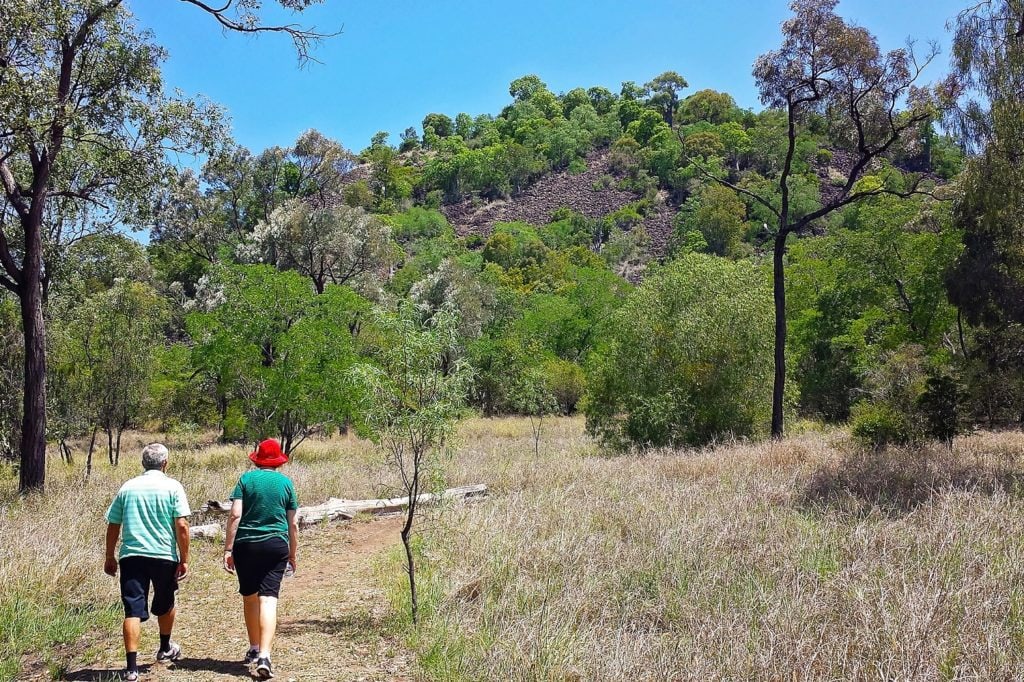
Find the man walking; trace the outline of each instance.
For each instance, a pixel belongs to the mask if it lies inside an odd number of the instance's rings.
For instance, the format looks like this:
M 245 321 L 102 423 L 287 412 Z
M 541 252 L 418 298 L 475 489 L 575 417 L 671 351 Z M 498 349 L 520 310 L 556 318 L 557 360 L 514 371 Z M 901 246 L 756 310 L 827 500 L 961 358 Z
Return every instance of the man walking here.
M 143 474 L 125 482 L 115 497 L 107 513 L 106 554 L 104 570 L 110 576 L 116 575 L 120 567 L 120 589 L 125 612 L 123 632 L 126 655 L 126 670 L 124 680 L 131 682 L 138 680 L 137 654 L 140 636 L 140 623 L 149 619 L 148 596 L 151 583 L 153 588 L 152 613 L 157 616 L 160 635 L 160 646 L 156 656 L 157 661 L 173 661 L 181 656 L 180 646 L 170 640 L 175 617 L 175 594 L 179 582 L 188 574 L 189 536 L 188 518 L 190 510 L 186 495 L 180 483 L 165 474 L 169 452 L 163 444 L 153 443 L 142 450 Z M 120 550 L 115 560 L 115 546 L 120 535 Z

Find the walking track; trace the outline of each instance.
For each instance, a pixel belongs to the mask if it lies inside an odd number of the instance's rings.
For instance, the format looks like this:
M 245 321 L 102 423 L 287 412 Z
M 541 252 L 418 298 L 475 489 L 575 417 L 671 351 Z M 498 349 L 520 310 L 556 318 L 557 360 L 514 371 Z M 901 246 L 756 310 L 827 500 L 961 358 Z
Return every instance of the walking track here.
M 389 607 L 374 571 L 374 562 L 399 542 L 400 518 L 386 518 L 320 526 L 301 531 L 298 572 L 283 584 L 279 609 L 279 623 L 273 654 L 275 681 L 411 681 L 410 656 L 404 649 L 388 622 Z M 222 544 L 193 540 L 191 576 L 183 582 L 178 597 L 178 615 L 173 637 L 183 647 L 183 657 L 171 666 L 153 662 L 158 643 L 155 619 L 144 624 L 139 663 L 143 682 L 205 682 L 254 679 L 241 661 L 247 644 L 236 580 L 220 568 Z M 96 682 L 118 680 L 124 665 L 119 631 L 99 636 L 87 663 L 71 667 L 64 680 Z

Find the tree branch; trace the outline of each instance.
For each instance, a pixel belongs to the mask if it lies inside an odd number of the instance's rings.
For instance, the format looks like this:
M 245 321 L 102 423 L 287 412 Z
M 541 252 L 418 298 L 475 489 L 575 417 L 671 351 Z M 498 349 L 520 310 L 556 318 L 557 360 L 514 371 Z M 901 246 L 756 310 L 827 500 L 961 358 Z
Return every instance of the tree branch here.
M 8 200 L 21 218 L 26 218 L 29 213 L 29 207 L 25 201 L 22 188 L 15 178 L 5 161 L 0 161 L 0 184 L 2 184 Z
M 230 31 L 253 34 L 260 33 L 285 33 L 291 38 L 298 54 L 300 62 L 317 61 L 310 55 L 310 48 L 326 38 L 341 34 L 340 30 L 333 33 L 320 33 L 313 27 L 306 29 L 295 24 L 275 25 L 248 25 L 225 15 L 232 3 L 228 2 L 222 7 L 218 8 L 199 0 L 180 0 L 195 6 L 214 17 L 223 28 Z

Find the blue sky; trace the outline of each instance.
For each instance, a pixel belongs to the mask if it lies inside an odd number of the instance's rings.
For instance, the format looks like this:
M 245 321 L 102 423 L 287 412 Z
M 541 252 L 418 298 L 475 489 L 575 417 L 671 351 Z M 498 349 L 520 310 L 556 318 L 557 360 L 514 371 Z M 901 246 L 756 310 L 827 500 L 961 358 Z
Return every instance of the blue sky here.
M 280 10 L 273 15 L 277 20 L 296 21 L 327 31 L 343 29 L 342 34 L 327 41 L 315 53 L 321 63 L 299 68 L 290 40 L 278 35 L 250 36 L 224 35 L 210 18 L 183 2 L 136 0 L 130 4 L 142 27 L 150 29 L 171 55 L 164 68 L 166 86 L 206 96 L 228 108 L 236 140 L 256 151 L 272 145 L 288 145 L 307 128 L 316 128 L 355 151 L 363 149 L 377 130 L 391 131 L 393 144 L 408 125 L 419 126 L 425 113 L 497 113 L 509 101 L 508 82 L 524 74 L 537 73 L 556 93 L 580 86 L 602 85 L 617 92 L 623 80 L 642 82 L 666 70 L 677 70 L 691 83 L 688 92 L 708 87 L 731 93 L 743 107 L 759 107 L 750 69 L 756 56 L 780 43 L 779 23 L 788 16 L 788 0 L 522 0 L 518 2 L 396 0 L 385 2 L 329 0 L 294 19 Z M 884 49 L 901 46 L 911 35 L 923 45 L 931 38 L 948 45 L 945 22 L 964 6 L 964 0 L 841 0 L 840 14 L 874 31 Z M 937 79 L 949 59 L 945 53 L 930 73 Z

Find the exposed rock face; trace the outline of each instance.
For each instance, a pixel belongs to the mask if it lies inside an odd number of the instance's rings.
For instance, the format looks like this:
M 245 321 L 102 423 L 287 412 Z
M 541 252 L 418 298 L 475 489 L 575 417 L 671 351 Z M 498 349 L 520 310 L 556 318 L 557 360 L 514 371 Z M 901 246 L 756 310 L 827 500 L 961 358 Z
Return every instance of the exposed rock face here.
M 510 199 L 484 203 L 469 200 L 445 206 L 441 209 L 460 235 L 478 234 L 486 237 L 493 231 L 494 223 L 521 221 L 536 225 L 547 224 L 557 209 L 567 207 L 589 218 L 598 218 L 608 215 L 625 205 L 642 198 L 635 193 L 619 189 L 614 184 L 608 188 L 597 188 L 604 175 L 609 175 L 607 154 L 602 152 L 590 155 L 587 160 L 587 170 L 579 175 L 563 171 L 546 175 L 520 194 Z M 661 204 L 642 224 L 650 239 L 652 256 L 664 255 L 671 232 L 675 209 Z

